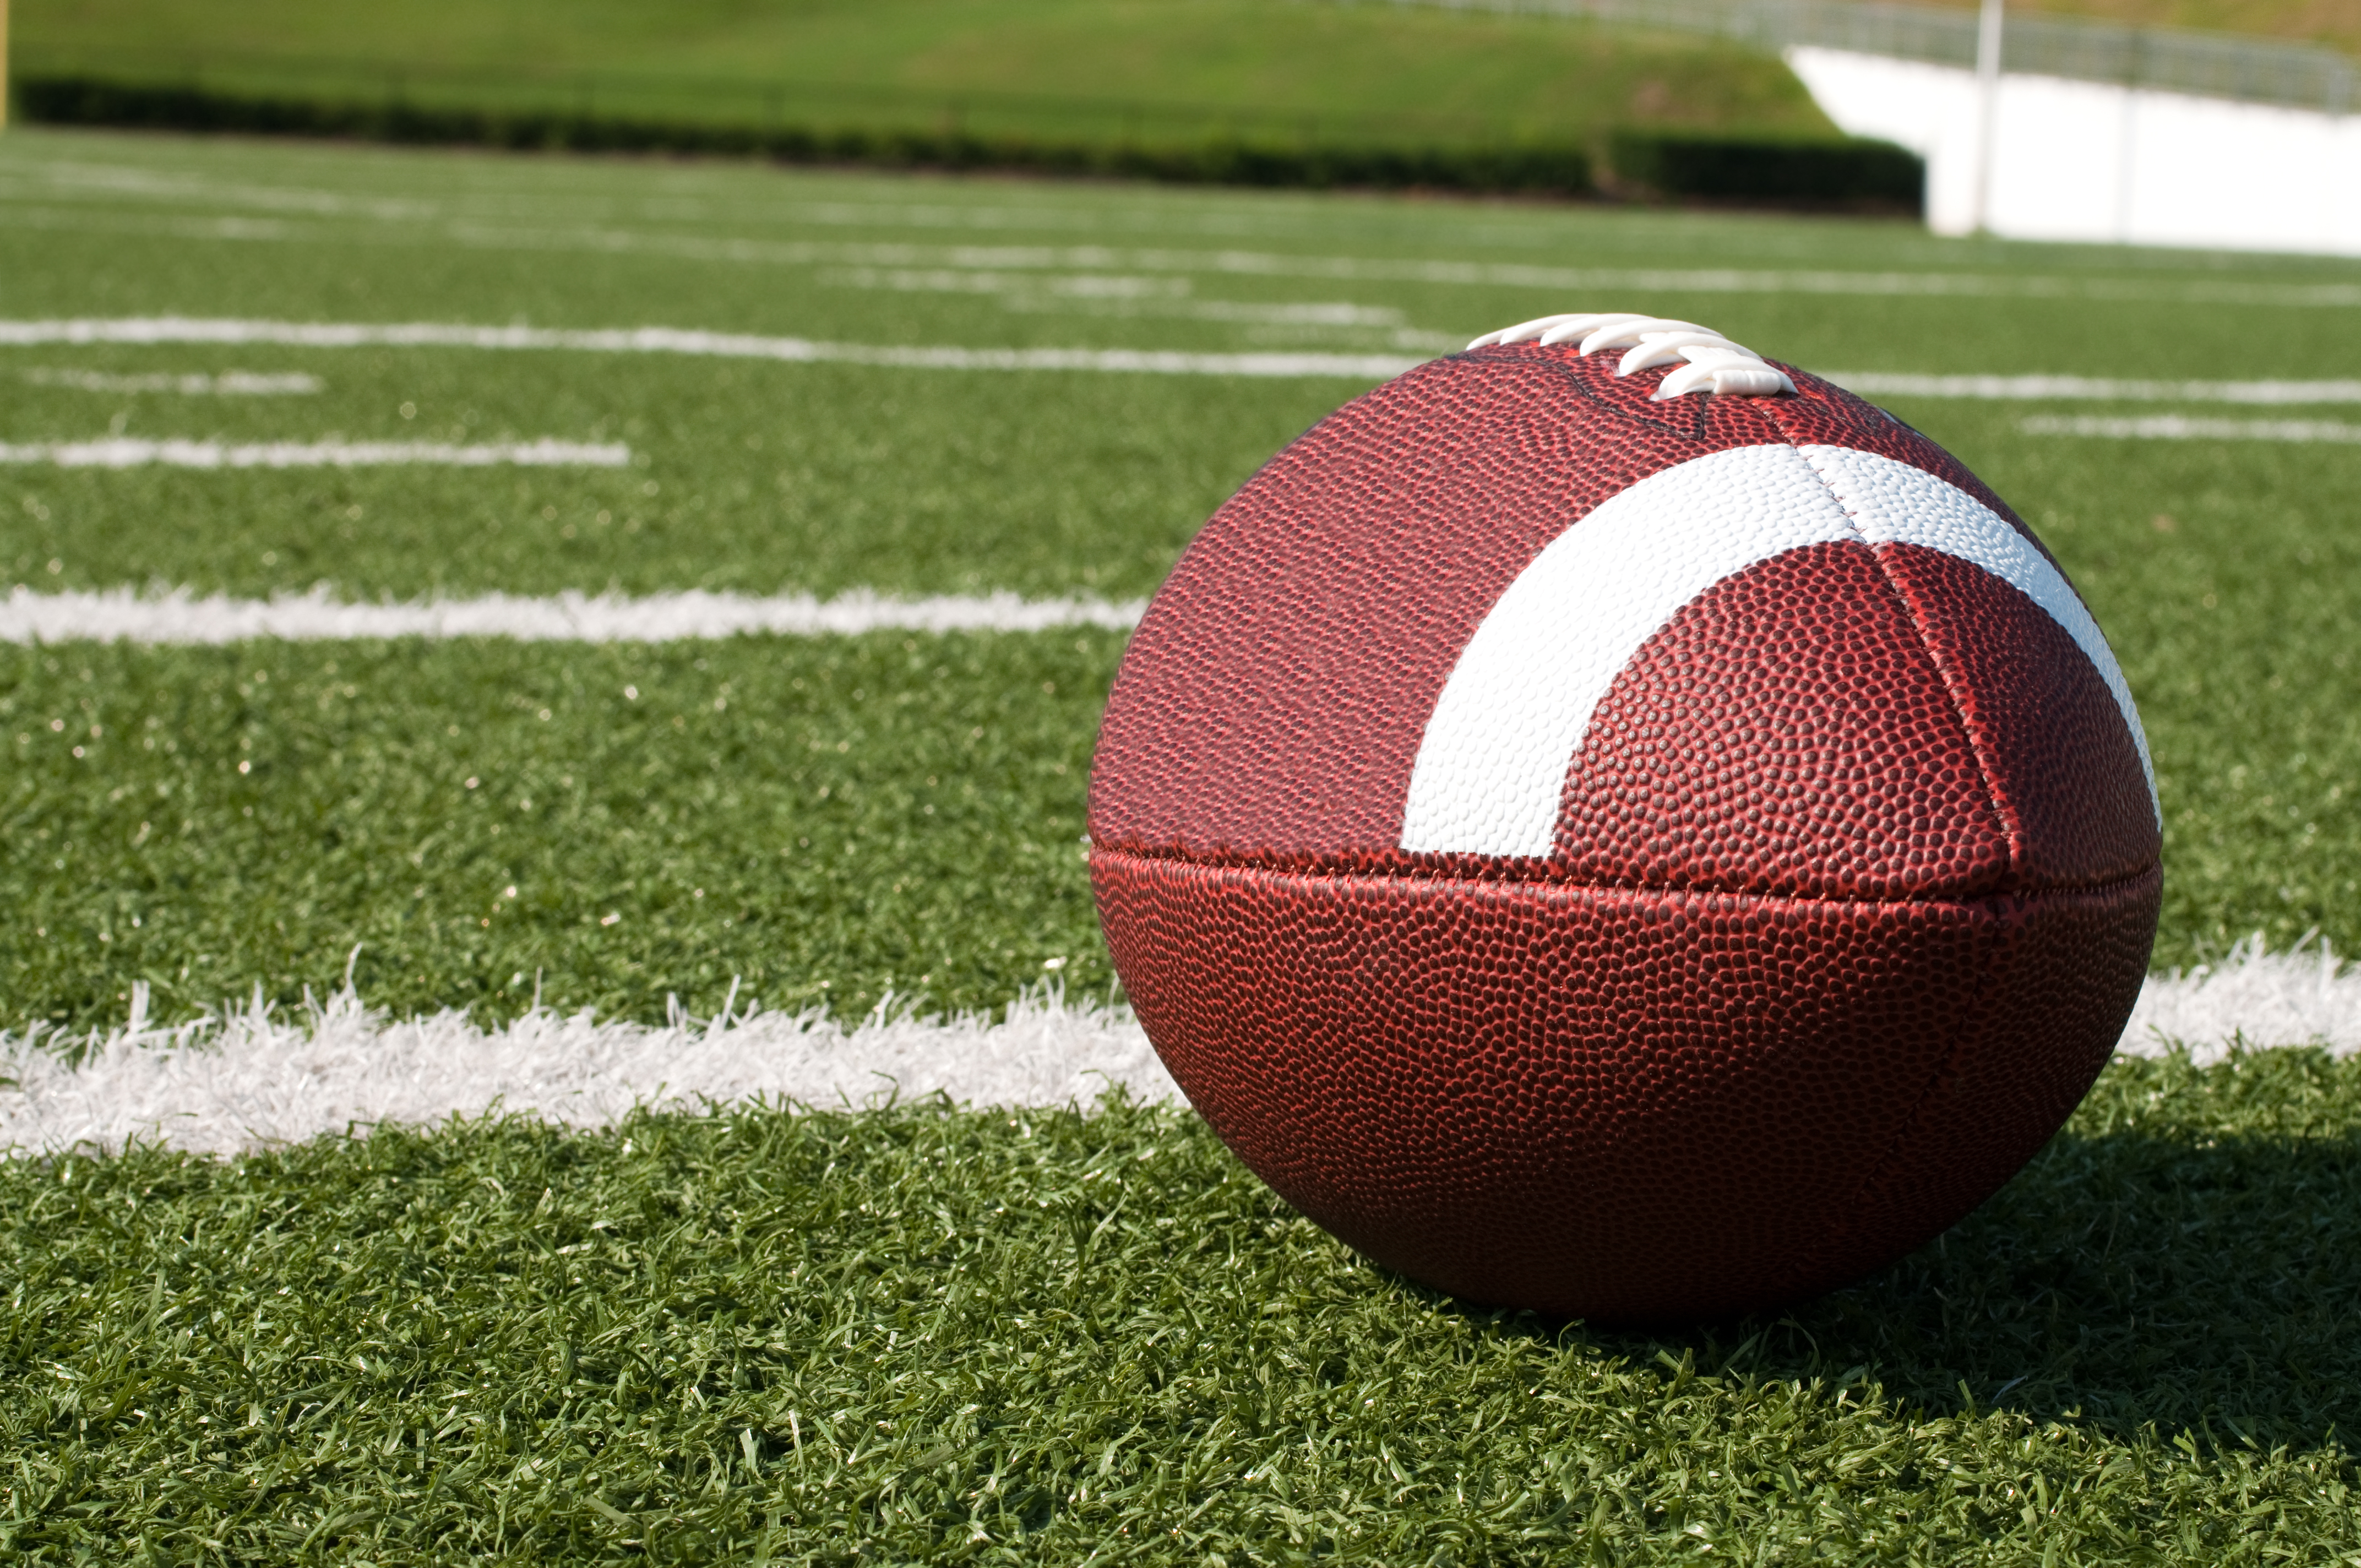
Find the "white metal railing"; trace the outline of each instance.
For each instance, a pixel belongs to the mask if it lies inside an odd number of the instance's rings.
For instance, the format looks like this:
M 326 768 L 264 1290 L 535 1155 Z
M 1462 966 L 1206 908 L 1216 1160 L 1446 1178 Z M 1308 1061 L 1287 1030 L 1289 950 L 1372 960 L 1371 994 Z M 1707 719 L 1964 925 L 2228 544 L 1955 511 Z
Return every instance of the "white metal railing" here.
M 2356 69 L 2341 53 L 2320 46 L 2019 13 L 2008 16 L 2002 68 L 2011 72 L 2055 76 L 2213 97 L 2345 113 L 2354 104 Z M 1971 68 L 1976 64 L 1978 19 L 1975 10 L 1857 0 L 1390 0 L 1395 5 L 1500 13 L 1546 15 L 1713 35 L 1772 49 L 1815 46 Z

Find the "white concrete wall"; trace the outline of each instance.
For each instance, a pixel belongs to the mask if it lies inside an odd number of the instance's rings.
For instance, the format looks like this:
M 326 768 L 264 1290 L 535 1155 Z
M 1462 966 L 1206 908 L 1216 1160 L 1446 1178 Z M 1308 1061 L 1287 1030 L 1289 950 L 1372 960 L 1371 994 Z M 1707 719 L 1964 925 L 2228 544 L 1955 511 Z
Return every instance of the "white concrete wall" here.
M 2048 77 L 2009 74 L 2000 80 L 1985 227 L 2008 237 L 2361 256 L 2361 119 Z M 1972 71 L 1812 47 L 1788 50 L 1788 61 L 1834 123 L 1849 133 L 1890 139 L 1927 158 L 1928 225 L 1938 233 L 1961 234 L 1972 228 L 1980 149 L 1978 90 Z

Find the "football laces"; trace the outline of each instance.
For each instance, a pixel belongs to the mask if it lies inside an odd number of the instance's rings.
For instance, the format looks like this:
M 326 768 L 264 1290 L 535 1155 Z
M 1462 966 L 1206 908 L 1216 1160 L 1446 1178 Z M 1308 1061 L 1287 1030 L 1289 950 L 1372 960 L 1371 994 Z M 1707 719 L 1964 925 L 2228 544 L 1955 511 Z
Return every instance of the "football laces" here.
M 1739 396 L 1767 396 L 1796 392 L 1792 379 L 1750 349 L 1695 323 L 1630 313 L 1567 313 L 1540 317 L 1476 337 L 1468 349 L 1533 341 L 1543 347 L 1575 341 L 1583 356 L 1608 350 L 1623 350 L 1614 372 L 1620 377 L 1660 366 L 1678 364 L 1652 395 L 1652 400 L 1664 400 L 1699 391 Z

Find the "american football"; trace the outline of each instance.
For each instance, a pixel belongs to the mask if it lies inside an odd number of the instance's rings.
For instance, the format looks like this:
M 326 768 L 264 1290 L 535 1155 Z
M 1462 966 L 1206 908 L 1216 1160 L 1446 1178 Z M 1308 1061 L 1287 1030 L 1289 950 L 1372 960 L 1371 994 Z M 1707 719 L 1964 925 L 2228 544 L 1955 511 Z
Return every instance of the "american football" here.
M 1151 1041 L 1191 1101 L 1239 1158 L 1302 1212 L 1383 1266 L 1466 1299 L 1620 1323 L 1713 1319 L 1802 1299 L 1861 1277 L 1934 1237 L 1993 1192 L 2057 1131 L 2107 1061 L 2142 985 L 2160 905 L 2160 817 L 2139 716 L 2099 627 L 2049 554 L 2009 506 L 1934 442 L 1843 389 L 1686 321 L 1586 313 L 1547 317 L 1487 335 L 1351 401 L 1284 449 L 1213 516 L 1153 601 L 1121 666 L 1103 723 L 1088 806 L 1092 884 L 1116 969 Z

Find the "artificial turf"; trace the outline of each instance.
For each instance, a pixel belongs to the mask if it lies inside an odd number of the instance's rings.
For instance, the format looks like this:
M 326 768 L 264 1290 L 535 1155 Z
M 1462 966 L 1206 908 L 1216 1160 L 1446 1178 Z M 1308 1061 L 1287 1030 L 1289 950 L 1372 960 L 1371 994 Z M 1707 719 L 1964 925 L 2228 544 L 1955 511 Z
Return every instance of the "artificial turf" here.
M 201 433 L 228 442 L 273 440 L 292 424 L 353 440 L 461 442 L 558 439 L 628 444 L 641 461 L 631 468 L 231 470 L 193 485 L 185 471 L 58 469 L 6 475 L 16 514 L 0 522 L 0 575 L 46 589 L 165 584 L 253 596 L 321 581 L 349 596 L 702 589 L 745 591 L 1085 594 L 1130 598 L 1149 594 L 1205 516 L 1273 451 L 1359 386 L 1295 380 L 1243 397 L 1215 378 L 1042 378 L 1005 400 L 971 376 L 945 378 L 840 366 L 777 367 L 612 356 L 274 353 L 267 363 L 308 365 L 329 389 L 307 399 L 190 399 L 0 382 L 0 417 L 14 440 L 84 440 L 113 429 L 134 437 Z M 76 366 L 216 364 L 221 351 L 76 354 Z
M 734 983 L 768 1004 L 864 1012 L 890 994 L 924 1007 L 994 1007 L 1060 964 L 1077 994 L 1102 994 L 1114 979 L 1091 910 L 1079 840 L 1094 718 L 1123 645 L 1118 633 L 1071 630 L 1042 634 L 902 634 L 593 646 L 498 641 L 269 643 L 198 650 L 85 644 L 0 651 L 0 755 L 9 756 L 0 886 L 16 915 L 0 928 L 1 1022 L 90 1028 L 121 1018 L 134 981 L 148 981 L 158 1016 L 184 1017 L 253 990 L 285 1004 L 336 985 L 355 948 L 363 993 L 397 1012 L 463 1004 L 502 1017 L 531 1002 L 661 1020 L 672 997 L 708 1013 Z M 2343 946 L 2361 928 L 2361 731 L 2349 704 L 2355 546 L 2326 516 L 2261 531 L 2184 504 L 2169 534 L 2149 521 L 2088 532 L 2061 517 L 2050 535 L 2131 609 L 2148 612 L 2126 663 L 2145 707 L 2167 810 L 2168 901 L 2158 962 L 2201 962 L 2257 928 L 2282 947 L 2316 927 Z M 2217 640 L 2221 621 L 2242 615 L 2274 626 L 2271 640 Z M 2194 565 L 2181 542 L 2216 527 L 2225 535 Z
M 2334 378 L 2360 349 L 2351 262 L 1940 242 L 1899 224 L 786 174 L 732 167 L 500 159 L 38 134 L 0 146 L 0 308 L 14 319 L 146 314 L 599 326 L 661 324 L 869 344 L 1401 352 L 1405 331 L 1438 345 L 1569 299 L 1528 275 L 1711 322 L 1766 352 L 1829 370 Z M 670 590 L 1148 595 L 1217 501 L 1291 435 L 1360 389 L 1356 380 L 938 371 L 566 352 L 34 345 L 0 350 L 0 434 L 16 443 L 126 434 L 259 439 L 620 439 L 642 465 L 621 470 L 8 470 L 0 480 L 0 573 L 41 590 L 168 586 L 259 596 L 325 586 L 344 597 Z M 2347 700 L 2360 597 L 2350 526 L 2361 451 L 2344 444 L 2095 441 L 2022 432 L 2026 406 L 1893 398 L 1894 409 L 1956 450 L 2043 532 L 2109 631 L 2152 731 L 2167 817 L 2168 904 L 2158 963 L 2200 962 L 2257 929 L 2281 947 L 2315 929 L 2342 948 L 2361 941 L 2361 735 Z M 0 852 L 7 876 L 40 881 L 45 916 L 0 940 L 41 956 L 4 1015 L 96 1021 L 143 975 L 177 1005 L 200 1006 L 258 982 L 282 1001 L 336 982 L 352 941 L 390 1003 L 513 1004 L 515 974 L 563 974 L 562 995 L 650 1015 L 741 973 L 774 998 L 819 989 L 866 1002 L 917 973 L 938 1002 L 1002 1001 L 1025 975 L 1021 928 L 1103 966 L 1072 883 L 1056 921 L 994 931 L 987 962 L 926 954 L 906 904 L 865 897 L 865 868 L 824 897 L 771 899 L 759 948 L 745 929 L 591 962 L 484 940 L 401 964 L 381 946 L 399 916 L 369 890 L 398 882 L 358 850 L 249 848 L 233 821 L 218 839 L 192 828 L 164 916 L 177 931 L 247 927 L 141 970 L 110 940 L 133 852 L 110 845 L 105 873 L 63 884 L 32 839 Z M 481 650 L 417 656 L 437 670 L 415 697 L 316 718 L 320 747 L 346 748 L 340 723 L 400 731 L 427 707 L 612 654 Z M 234 369 L 316 376 L 318 394 L 247 399 L 83 389 L 53 374 L 171 375 Z M 355 844 L 420 840 L 443 828 L 430 786 L 399 788 Z M 20 774 L 11 797 L 25 819 L 89 820 L 76 772 Z M 188 688 L 214 656 L 153 655 L 109 665 L 141 689 Z M 600 885 L 664 884 L 653 846 L 610 847 Z M 798 809 L 750 766 L 731 827 Z M 76 703 L 38 660 L 16 663 L 27 710 Z M 697 798 L 677 758 L 647 775 L 651 800 L 682 812 Z M 1745 258 L 1718 295 L 1666 258 Z M 1078 772 L 1093 719 L 1086 704 L 1056 722 Z M 573 777 L 611 739 L 566 729 Z M 456 766 L 421 740 L 403 766 Z M 260 890 L 269 917 L 239 916 L 239 890 Z
M 818 1003 L 855 1017 L 887 998 L 925 1010 L 990 1008 L 1052 971 L 1081 994 L 1104 994 L 1114 980 L 1092 911 L 1081 844 L 1090 740 L 1123 639 L 1072 629 L 1057 634 L 765 638 L 649 645 L 359 641 L 156 650 L 105 643 L 0 650 L 0 989 L 9 1029 L 38 1019 L 81 1029 L 121 1019 L 135 981 L 149 982 L 158 1016 L 184 1017 L 261 989 L 281 1003 L 335 986 L 351 954 L 361 993 L 401 1013 L 467 1005 L 484 1017 L 512 1015 L 532 1003 L 663 1020 L 673 997 L 704 1015 L 730 994 L 789 1011 Z
M 642 1115 L 595 1135 L 508 1121 L 335 1139 L 224 1161 L 159 1151 L 0 1166 L 0 1249 L 14 1277 L 0 1322 L 0 1432 L 10 1454 L 0 1547 L 28 1564 L 133 1555 L 174 1562 L 757 1561 L 761 1562 L 2321 1563 L 2349 1562 L 2358 1472 L 2338 1436 L 2361 1417 L 2352 1314 L 2361 1304 L 2361 1065 L 2282 1050 L 2196 1069 L 2185 1060 L 2116 1063 L 2063 1135 L 2008 1189 L 1940 1242 L 1859 1287 L 1750 1322 L 1654 1333 L 1605 1332 L 1459 1304 L 1374 1269 L 1284 1208 L 1186 1112 L 1125 1104 L 1006 1113 L 926 1105 L 853 1114 L 739 1107 L 717 1115 Z
M 2117 1062 L 2061 1138 L 1961 1228 L 1874 1280 L 1777 1317 L 1649 1337 L 1488 1314 L 1375 1272 L 1286 1212 L 1182 1111 L 728 1110 L 579 1134 L 498 1121 L 325 1140 L 216 1163 L 152 1149 L 1 1165 L 0 1543 L 26 1561 L 851 1560 L 2025 1562 L 2340 1562 L 2352 1552 L 2356 1067 L 2291 1050 L 2224 1064 Z M 0 656 L 4 1026 L 116 1020 L 140 979 L 167 1019 L 261 985 L 282 1001 L 356 975 L 372 1003 L 505 1014 L 530 997 L 660 1018 L 667 992 L 708 1012 L 734 976 L 769 1004 L 993 1006 L 1048 971 L 1104 990 L 1077 841 L 1092 729 L 1121 637 L 1068 631 L 607 646 L 483 641 L 19 648 Z M 0 319 L 159 314 L 704 328 L 871 343 L 1399 352 L 1600 296 L 1709 321 L 1768 353 L 1822 368 L 2215 378 L 2341 376 L 2357 347 L 2353 264 L 1937 242 L 1902 225 L 1461 203 L 1221 195 L 27 135 L 0 143 Z M 1219 496 L 1354 382 L 917 372 L 599 355 L 44 346 L 0 348 L 0 442 L 148 436 L 622 439 L 647 463 L 624 472 L 92 473 L 12 466 L 0 482 L 0 574 L 29 587 L 392 596 L 574 588 L 1146 594 Z M 2044 532 L 2110 632 L 2148 721 L 2167 813 L 2165 964 L 2207 957 L 2247 931 L 2361 939 L 2361 744 L 2348 698 L 2356 598 L 2349 445 L 2087 441 L 2026 433 L 2026 406 L 1893 399 L 1894 409 L 1962 455 Z M 88 390 L 26 372 L 212 373 L 311 373 L 321 392 L 256 400 Z

